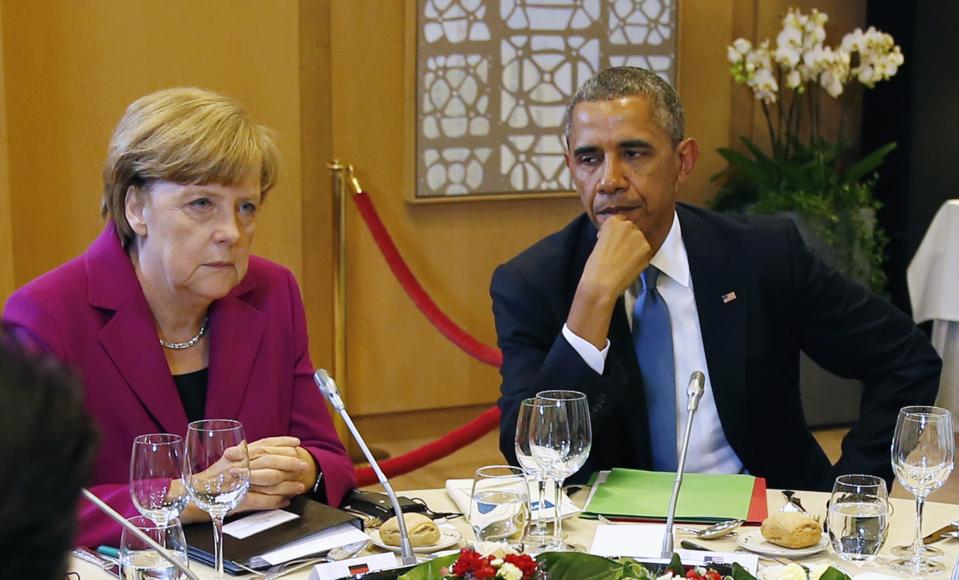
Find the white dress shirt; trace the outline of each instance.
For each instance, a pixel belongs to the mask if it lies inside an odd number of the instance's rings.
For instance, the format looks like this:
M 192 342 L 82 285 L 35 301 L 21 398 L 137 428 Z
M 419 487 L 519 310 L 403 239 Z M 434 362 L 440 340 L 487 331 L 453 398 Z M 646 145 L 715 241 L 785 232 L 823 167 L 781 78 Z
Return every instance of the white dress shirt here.
M 650 261 L 663 274 L 658 277 L 657 288 L 669 310 L 674 356 L 676 400 L 677 458 L 688 416 L 686 409 L 686 390 L 691 373 L 696 370 L 702 370 L 706 376 L 705 390 L 694 419 L 686 461 L 686 470 L 692 472 L 721 473 L 740 473 L 743 469 L 742 463 L 728 443 L 723 432 L 711 387 L 687 254 L 678 218 L 675 213 L 672 226 L 663 244 Z M 574 333 L 565 324 L 562 331 L 565 338 L 587 365 L 599 374 L 603 373 L 610 344 L 608 339 L 604 349 L 600 350 Z M 632 312 L 641 283 L 639 279 L 625 293 L 625 308 L 630 327 L 632 327 Z

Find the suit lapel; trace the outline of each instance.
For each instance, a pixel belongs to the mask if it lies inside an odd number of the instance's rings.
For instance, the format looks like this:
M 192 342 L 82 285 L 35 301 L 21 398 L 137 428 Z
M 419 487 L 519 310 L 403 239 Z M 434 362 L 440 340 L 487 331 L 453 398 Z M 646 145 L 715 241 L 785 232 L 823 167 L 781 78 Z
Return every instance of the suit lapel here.
M 98 333 L 99 341 L 123 378 L 163 430 L 178 434 L 186 432 L 187 418 L 162 351 L 158 342 L 153 318 L 139 284 L 131 262 L 118 240 L 111 221 L 87 252 L 86 264 L 89 284 L 88 299 L 92 306 L 115 312 Z
M 727 440 L 740 453 L 751 446 L 746 429 L 738 429 L 749 420 L 746 378 L 746 305 L 748 300 L 742 274 L 738 269 L 738 261 L 732 259 L 736 241 L 721 233 L 701 214 L 679 205 L 677 211 L 687 252 L 711 386 Z M 724 301 L 724 296 L 734 291 L 736 299 Z
M 210 418 L 237 418 L 252 377 L 254 367 L 266 327 L 266 315 L 241 298 L 254 290 L 255 286 L 249 275 L 243 281 L 226 297 L 213 303 L 210 308 L 210 344 L 209 377 L 206 416 Z

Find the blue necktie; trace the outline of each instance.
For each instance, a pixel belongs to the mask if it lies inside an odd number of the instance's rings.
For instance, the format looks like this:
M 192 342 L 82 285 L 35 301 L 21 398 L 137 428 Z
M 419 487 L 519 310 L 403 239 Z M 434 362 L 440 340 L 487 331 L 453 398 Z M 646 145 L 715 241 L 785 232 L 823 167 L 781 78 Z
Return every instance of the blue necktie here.
M 656 288 L 656 282 L 661 272 L 651 264 L 641 275 L 642 288 L 638 295 L 633 311 L 632 334 L 645 391 L 650 433 L 653 468 L 658 471 L 675 471 L 677 467 L 676 446 L 676 397 L 673 347 L 668 307 Z

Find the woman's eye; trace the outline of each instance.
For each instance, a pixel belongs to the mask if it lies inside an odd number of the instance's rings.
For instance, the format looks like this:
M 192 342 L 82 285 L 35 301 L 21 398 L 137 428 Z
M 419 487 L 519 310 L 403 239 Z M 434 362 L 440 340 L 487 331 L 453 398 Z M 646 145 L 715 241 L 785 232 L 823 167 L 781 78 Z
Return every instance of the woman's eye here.
M 209 199 L 203 198 L 199 198 L 190 202 L 190 206 L 193 208 L 203 210 L 208 209 L 212 207 L 212 203 Z
M 255 215 L 258 209 L 257 203 L 249 202 L 243 202 L 240 207 L 240 211 L 246 215 Z

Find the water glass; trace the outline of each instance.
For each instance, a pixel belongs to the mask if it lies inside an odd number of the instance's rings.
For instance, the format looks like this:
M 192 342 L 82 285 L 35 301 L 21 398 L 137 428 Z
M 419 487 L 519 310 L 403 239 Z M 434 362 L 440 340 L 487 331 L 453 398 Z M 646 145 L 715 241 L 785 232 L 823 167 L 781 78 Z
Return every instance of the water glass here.
M 184 480 L 191 499 L 199 507 L 210 514 L 213 524 L 215 565 L 218 579 L 223 579 L 223 520 L 227 513 L 238 506 L 245 496 L 250 484 L 249 456 L 242 424 L 238 421 L 222 419 L 196 421 L 189 424 L 185 447 Z
M 119 559 L 123 580 L 181 580 L 187 578 L 174 565 L 135 535 L 124 529 L 121 538 Z M 161 526 L 146 516 L 136 516 L 127 520 L 142 531 L 153 540 L 166 548 L 167 552 L 172 555 L 188 567 L 187 546 L 183 530 L 178 520 L 172 520 L 169 524 Z
M 478 541 L 483 542 L 519 542 L 524 535 L 529 513 L 529 494 L 524 472 L 521 468 L 512 466 L 486 466 L 477 470 L 474 477 L 468 519 Z
M 135 438 L 131 454 L 130 477 L 130 492 L 133 503 L 141 514 L 149 518 L 161 527 L 179 517 L 188 500 L 188 493 L 181 479 L 184 453 L 183 442 L 181 436 L 165 433 L 141 435 Z
M 879 476 L 857 475 L 842 475 L 836 479 L 831 496 L 827 521 L 830 539 L 835 552 L 844 560 L 855 562 L 869 562 L 876 558 L 887 536 L 890 513 L 890 505 L 885 481 Z
M 944 564 L 934 559 L 942 555 L 941 550 L 925 546 L 922 541 L 922 517 L 925 499 L 930 493 L 943 485 L 953 469 L 955 440 L 952 425 L 951 413 L 945 409 L 927 406 L 909 406 L 901 409 L 898 416 L 891 451 L 892 466 L 897 479 L 902 486 L 916 497 L 916 519 L 913 543 L 909 546 L 896 547 L 892 553 L 903 558 L 893 562 L 890 567 L 897 573 L 913 576 L 939 573 L 945 570 Z
M 536 485 L 530 489 L 530 503 L 531 525 L 522 539 L 525 553 L 532 553 L 536 547 L 548 543 L 552 537 L 548 527 L 547 513 L 551 504 L 547 499 L 548 476 L 539 466 L 532 454 L 530 446 L 529 427 L 538 407 L 546 404 L 533 398 L 523 400 L 521 404 L 517 419 L 515 439 L 515 451 L 518 462 L 525 472 L 529 481 Z

